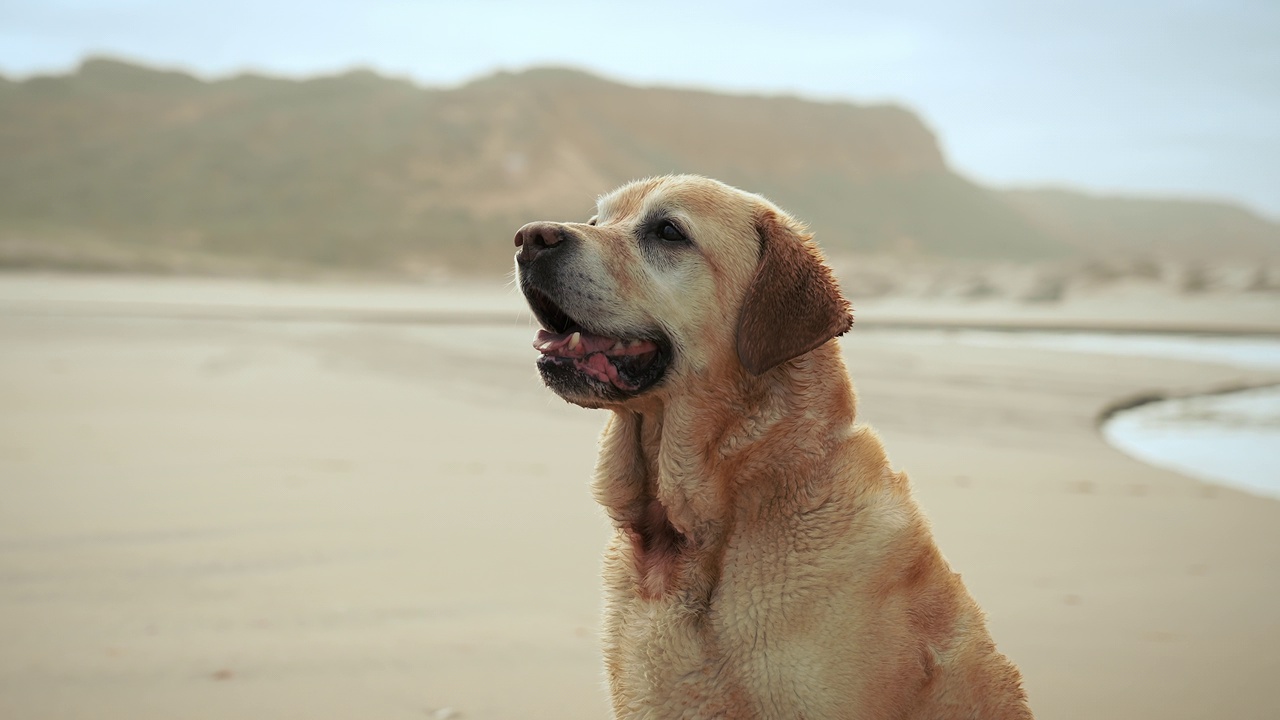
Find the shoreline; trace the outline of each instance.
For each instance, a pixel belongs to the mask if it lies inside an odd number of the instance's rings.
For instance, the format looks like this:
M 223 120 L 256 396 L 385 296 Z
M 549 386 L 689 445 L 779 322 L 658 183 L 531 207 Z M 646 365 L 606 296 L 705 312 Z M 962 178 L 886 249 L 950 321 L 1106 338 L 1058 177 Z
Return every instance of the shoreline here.
M 1166 393 L 1158 391 L 1147 391 L 1136 393 L 1128 397 L 1123 397 L 1103 407 L 1097 415 L 1095 426 L 1100 430 L 1111 419 L 1120 413 L 1154 403 L 1200 397 L 1210 397 L 1254 390 L 1280 388 L 1280 379 L 1275 380 L 1245 383 L 1230 383 L 1212 386 L 1199 390 L 1187 390 L 1175 393 Z

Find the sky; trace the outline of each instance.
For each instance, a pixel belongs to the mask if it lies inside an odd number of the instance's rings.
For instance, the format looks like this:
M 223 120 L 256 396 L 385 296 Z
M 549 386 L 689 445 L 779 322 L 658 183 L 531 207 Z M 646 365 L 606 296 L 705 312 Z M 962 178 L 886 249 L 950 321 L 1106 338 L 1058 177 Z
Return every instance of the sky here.
M 215 77 L 250 70 L 300 77 L 362 66 L 434 86 L 458 84 L 498 69 L 516 70 L 537 65 L 573 66 L 633 84 L 693 87 L 733 92 L 798 95 L 814 99 L 901 103 L 917 112 L 938 135 L 952 167 L 971 178 L 997 186 L 1055 185 L 1097 192 L 1235 200 L 1280 220 L 1280 0 L 1042 0 L 900 0 L 896 2 L 724 1 L 615 3 L 573 0 L 436 2 L 403 0 L 0 0 L 0 72 L 12 77 L 69 70 L 88 54 L 105 54 Z

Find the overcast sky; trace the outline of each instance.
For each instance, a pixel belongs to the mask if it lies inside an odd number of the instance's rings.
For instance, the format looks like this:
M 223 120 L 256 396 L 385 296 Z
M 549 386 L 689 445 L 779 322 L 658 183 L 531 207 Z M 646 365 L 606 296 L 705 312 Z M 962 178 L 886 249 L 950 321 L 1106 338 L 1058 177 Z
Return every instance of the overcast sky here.
M 651 0 L 645 3 L 479 0 L 448 2 L 373 0 L 0 0 L 0 72 L 13 76 L 69 69 L 88 53 L 104 53 L 216 76 L 247 69 L 302 76 L 363 65 L 433 85 L 455 84 L 493 70 L 552 64 L 576 66 L 629 82 L 868 101 L 892 100 L 912 107 L 938 133 L 953 167 L 978 180 L 998 184 L 1057 184 L 1098 191 L 1235 198 L 1280 219 L 1280 0 L 1092 0 L 1033 2 L 1018 0 L 739 3 Z

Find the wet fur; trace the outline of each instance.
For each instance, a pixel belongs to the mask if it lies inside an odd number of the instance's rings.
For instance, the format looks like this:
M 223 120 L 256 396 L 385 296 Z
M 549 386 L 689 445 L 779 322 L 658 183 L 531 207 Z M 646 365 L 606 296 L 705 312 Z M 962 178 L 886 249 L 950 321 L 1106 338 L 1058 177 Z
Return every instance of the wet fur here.
M 566 225 L 583 240 L 566 269 L 595 290 L 596 305 L 575 308 L 617 328 L 661 328 L 673 342 L 676 358 L 659 387 L 623 400 L 566 395 L 571 402 L 611 410 L 602 438 L 593 491 L 617 528 L 605 558 L 604 656 L 614 713 L 621 718 L 1030 719 L 1018 671 L 991 643 L 982 612 L 936 549 L 927 523 L 911 496 L 906 476 L 891 469 L 877 434 L 856 421 L 856 398 L 837 345 L 831 338 L 849 329 L 849 310 L 819 252 L 801 225 L 764 199 L 703 178 L 680 176 L 636 182 L 600 199 L 598 223 Z M 654 212 L 674 212 L 690 227 L 695 250 L 661 258 L 635 241 L 637 225 Z

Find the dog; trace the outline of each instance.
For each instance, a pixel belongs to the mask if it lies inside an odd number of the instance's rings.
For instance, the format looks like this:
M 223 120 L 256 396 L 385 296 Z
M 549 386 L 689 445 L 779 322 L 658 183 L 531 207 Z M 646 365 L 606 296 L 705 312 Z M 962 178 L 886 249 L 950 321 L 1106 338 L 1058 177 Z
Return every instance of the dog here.
M 940 554 L 903 473 L 892 470 L 875 430 L 855 423 L 855 395 L 835 338 L 851 329 L 852 310 L 809 232 L 797 221 L 764 198 L 706 178 L 682 174 L 632 182 L 598 199 L 596 215 L 584 223 L 533 222 L 515 234 L 518 283 L 540 327 L 535 340 L 538 373 L 548 387 L 569 403 L 611 412 L 601 438 L 593 489 L 615 528 L 605 554 L 604 658 L 613 711 L 618 718 L 837 718 L 918 720 L 1031 718 L 1018 669 L 992 644 L 982 612 Z

